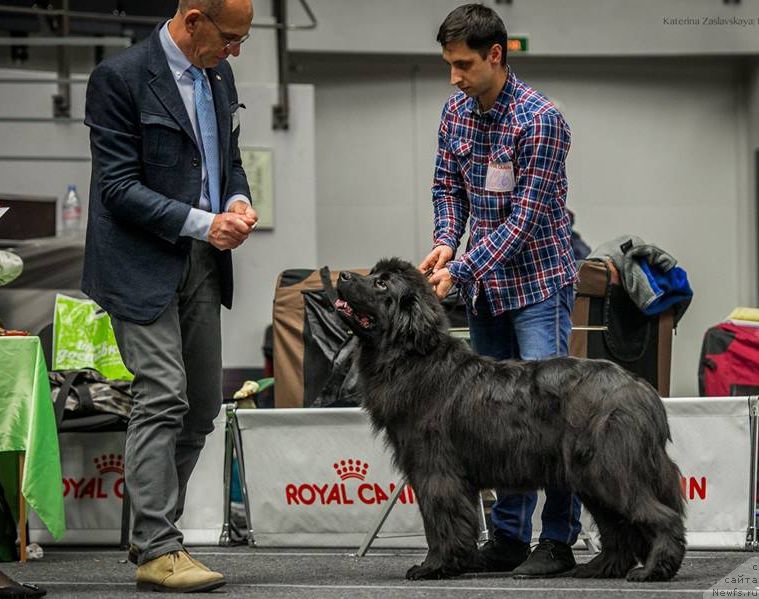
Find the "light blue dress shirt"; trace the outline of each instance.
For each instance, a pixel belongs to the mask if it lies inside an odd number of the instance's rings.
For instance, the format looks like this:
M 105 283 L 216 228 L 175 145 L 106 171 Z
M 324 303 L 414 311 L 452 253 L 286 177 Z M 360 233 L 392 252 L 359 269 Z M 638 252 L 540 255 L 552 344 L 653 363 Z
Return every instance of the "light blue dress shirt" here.
M 168 29 L 169 20 L 160 30 L 160 41 L 179 92 L 193 128 L 196 141 L 200 139 L 194 97 L 194 83 L 192 77 L 187 71 L 191 63 L 173 40 Z M 202 168 L 202 182 L 199 208 L 192 208 L 180 232 L 180 236 L 186 236 L 201 240 L 207 241 L 210 228 L 215 215 L 210 211 L 211 207 L 207 192 L 207 171 L 202 151 L 200 153 Z M 239 193 L 230 197 L 224 204 L 225 212 L 233 202 L 240 200 L 251 203 L 249 198 Z M 204 76 L 207 80 L 207 75 L 203 69 Z

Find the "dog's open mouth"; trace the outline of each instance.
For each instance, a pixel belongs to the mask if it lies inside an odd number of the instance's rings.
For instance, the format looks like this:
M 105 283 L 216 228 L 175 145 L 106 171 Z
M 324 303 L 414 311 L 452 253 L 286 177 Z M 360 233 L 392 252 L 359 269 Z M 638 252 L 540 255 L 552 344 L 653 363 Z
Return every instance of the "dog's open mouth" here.
M 346 316 L 354 319 L 363 329 L 370 329 L 374 324 L 374 320 L 370 317 L 368 315 L 356 312 L 353 309 L 344 299 L 338 298 L 335 302 L 335 309 Z

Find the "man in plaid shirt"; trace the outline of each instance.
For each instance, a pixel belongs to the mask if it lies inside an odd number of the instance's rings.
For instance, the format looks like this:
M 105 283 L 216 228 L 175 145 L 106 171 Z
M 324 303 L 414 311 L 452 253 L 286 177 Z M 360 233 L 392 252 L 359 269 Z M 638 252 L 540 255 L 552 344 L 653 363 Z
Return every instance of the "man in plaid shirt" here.
M 567 188 L 565 161 L 570 144 L 569 127 L 554 104 L 516 78 L 506 63 L 507 34 L 503 22 L 491 8 L 470 3 L 452 11 L 440 27 L 437 38 L 443 49 L 443 59 L 450 65 L 451 83 L 460 89 L 445 104 L 439 129 L 438 148 L 432 192 L 435 218 L 434 248 L 418 267 L 423 271 L 433 271 L 429 280 L 439 297 L 444 297 L 455 283 L 466 298 L 471 343 L 476 352 L 499 359 L 538 359 L 567 354 L 576 267 L 570 243 L 570 218 L 565 204 Z M 576 566 L 571 548 L 580 530 L 580 502 L 574 494 L 561 489 L 547 489 L 539 545 L 530 553 L 531 517 L 536 505 L 536 492 L 513 495 L 501 491 L 491 513 L 495 537 L 480 550 L 484 569 L 491 571 L 513 571 L 514 577 L 556 576 Z M 469 239 L 465 253 L 453 259 L 469 221 Z

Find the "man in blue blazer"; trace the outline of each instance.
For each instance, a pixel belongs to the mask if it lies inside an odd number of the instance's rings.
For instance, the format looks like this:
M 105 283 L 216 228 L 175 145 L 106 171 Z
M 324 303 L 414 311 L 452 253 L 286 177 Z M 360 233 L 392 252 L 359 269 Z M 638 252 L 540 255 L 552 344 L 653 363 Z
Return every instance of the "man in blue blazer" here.
M 92 175 L 82 289 L 109 313 L 123 360 L 135 376 L 132 386 L 134 405 L 127 433 L 125 474 L 134 514 L 131 557 L 137 562 L 136 582 L 140 590 L 184 592 L 212 590 L 224 584 L 224 575 L 209 570 L 185 552 L 182 535 L 175 525 L 183 510 L 186 485 L 222 403 L 220 305 L 232 306 L 232 251 L 247 239 L 257 221 L 238 148 L 240 105 L 227 57 L 239 55 L 241 44 L 248 38 L 253 12 L 251 0 L 180 0 L 175 17 L 157 28 L 148 39 L 97 65 L 87 87 L 85 124 L 90 128 Z

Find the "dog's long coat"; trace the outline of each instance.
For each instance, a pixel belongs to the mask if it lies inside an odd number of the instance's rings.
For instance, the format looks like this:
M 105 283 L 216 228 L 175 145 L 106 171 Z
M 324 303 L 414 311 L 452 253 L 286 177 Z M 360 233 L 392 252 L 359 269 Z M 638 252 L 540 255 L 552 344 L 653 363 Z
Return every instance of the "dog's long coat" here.
M 506 488 L 516 491 L 551 487 L 568 488 L 577 493 L 599 527 L 603 550 L 597 557 L 573 571 L 577 577 L 624 577 L 634 581 L 668 580 L 678 572 L 685 549 L 680 471 L 666 453 L 669 429 L 663 404 L 652 386 L 609 361 L 559 358 L 531 362 L 497 361 L 475 355 L 464 342 L 449 337 L 444 313 L 425 278 L 410 264 L 393 258 L 379 262 L 367 277 L 343 271 L 339 280 L 337 308 L 359 338 L 359 372 L 367 410 L 376 429 L 385 431 L 397 464 L 417 493 L 429 548 L 425 561 L 407 572 L 408 578 L 440 578 L 478 569 L 476 495 L 482 488 Z

